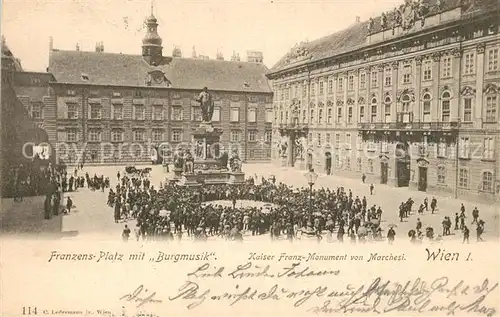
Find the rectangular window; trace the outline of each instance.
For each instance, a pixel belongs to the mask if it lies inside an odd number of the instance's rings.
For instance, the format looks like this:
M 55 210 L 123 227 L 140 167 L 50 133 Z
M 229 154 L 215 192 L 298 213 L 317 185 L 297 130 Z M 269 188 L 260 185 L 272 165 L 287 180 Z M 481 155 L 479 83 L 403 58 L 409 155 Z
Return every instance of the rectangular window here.
M 352 138 L 350 133 L 346 133 L 345 138 L 345 149 L 349 150 L 352 149 Z
M 144 106 L 140 106 L 136 105 L 135 107 L 134 105 L 134 120 L 144 120 Z
M 348 109 L 348 115 L 347 120 L 348 118 L 348 123 L 352 123 L 353 121 L 353 108 L 351 105 Z
M 330 133 L 326 133 L 325 137 L 325 141 L 328 146 L 331 142 L 331 135 Z
M 163 107 L 161 106 L 153 106 L 153 120 L 163 120 Z
M 332 93 L 333 91 L 333 79 L 329 79 L 328 82 L 328 93 Z
M 489 160 L 493 160 L 494 159 L 495 151 L 495 141 L 493 137 L 488 137 L 484 138 L 484 144 L 483 159 Z
M 342 108 L 340 107 L 338 108 L 337 109 L 337 123 L 340 123 L 342 120 Z
M 141 98 L 142 96 L 142 92 L 139 90 L 135 90 L 134 93 L 134 97 L 137 98 Z
M 445 184 L 446 182 L 446 170 L 444 166 L 438 166 L 437 173 L 437 180 L 438 184 Z
M 152 138 L 154 142 L 159 142 L 163 141 L 163 130 L 159 129 L 154 129 L 152 132 Z
M 253 108 L 249 109 L 248 110 L 248 122 L 249 122 L 253 123 L 257 121 L 257 109 Z
M 461 137 L 459 141 L 459 154 L 460 158 L 462 158 L 466 159 L 470 158 L 470 138 L 468 137 Z
M 235 130 L 234 130 L 230 132 L 231 142 L 238 142 L 239 140 L 239 131 Z
M 213 111 L 212 121 L 215 122 L 220 122 L 221 120 L 221 108 L 216 106 L 215 108 L 214 106 L 214 113 Z
M 341 77 L 339 77 L 337 82 L 338 84 L 338 91 L 343 91 L 343 78 Z
M 336 149 L 340 148 L 340 135 L 338 132 L 335 136 L 335 148 L 338 148 Z
M 371 88 L 374 88 L 378 86 L 378 73 L 377 71 L 373 71 L 372 73 L 371 71 Z
M 122 120 L 123 118 L 123 106 L 119 104 L 114 104 L 113 107 L 113 120 Z
M 231 112 L 230 121 L 233 122 L 239 122 L 239 108 L 231 108 Z
M 181 130 L 176 129 L 172 130 L 172 142 L 181 142 L 182 140 L 182 130 Z
M 432 79 L 432 65 L 431 61 L 425 61 L 423 65 L 423 79 L 424 81 L 428 81 Z
M 437 151 L 437 156 L 440 157 L 446 157 L 447 153 L 447 143 L 445 138 L 440 138 L 437 145 L 438 146 Z
M 496 118 L 497 114 L 496 115 L 497 109 L 497 96 L 489 96 L 486 98 L 485 117 L 485 122 L 496 122 Z
M 307 122 L 307 115 L 306 110 L 303 110 L 302 113 L 302 122 L 305 123 Z
M 319 83 L 319 95 L 323 95 L 324 93 L 324 83 L 325 82 L 321 81 Z
M 305 97 L 307 96 L 307 85 L 304 84 L 303 87 L 302 92 L 302 96 Z
M 76 91 L 74 90 L 67 90 L 67 95 L 70 96 L 75 96 L 76 95 Z
M 268 123 L 272 123 L 273 119 L 273 110 L 271 109 L 266 109 L 265 116 L 265 122 Z
M 71 142 L 76 142 L 77 140 L 77 133 L 76 129 L 67 129 L 66 132 L 66 141 Z
M 249 158 L 254 158 L 255 156 L 255 150 L 254 149 L 250 149 L 249 152 Z
M 405 65 L 403 68 L 403 84 L 409 84 L 411 83 L 412 67 L 411 65 Z
M 466 75 L 470 75 L 475 73 L 475 54 L 473 53 L 469 53 L 464 56 L 464 74 Z
M 202 114 L 201 107 L 197 106 L 193 106 L 195 107 L 191 107 L 192 111 L 192 121 L 202 121 Z
M 365 89 L 366 87 L 366 73 L 361 73 L 360 76 L 359 85 L 360 83 L 360 89 Z
M 450 100 L 443 100 L 442 103 L 442 122 L 449 122 L 450 120 Z
M 172 107 L 172 116 L 171 120 L 174 121 L 182 121 L 183 119 L 183 114 L 182 107 Z
M 381 141 L 381 152 L 383 153 L 387 153 L 389 152 L 388 145 L 388 139 L 387 135 L 383 135 Z
M 472 99 L 470 98 L 465 98 L 464 101 L 464 109 L 463 118 L 464 122 L 471 122 L 472 120 Z
M 144 139 L 144 131 L 142 130 L 135 130 L 134 133 L 134 141 L 138 142 L 142 142 Z
M 31 117 L 34 119 L 41 119 L 43 118 L 42 113 L 43 106 L 39 103 L 33 103 L 31 107 Z
M 265 134 L 265 142 L 268 143 L 272 143 L 272 131 L 266 131 Z
M 468 188 L 468 170 L 464 168 L 460 168 L 459 171 L 459 182 L 458 186 L 461 188 Z
M 348 80 L 348 90 L 350 91 L 354 90 L 354 77 L 353 75 L 349 75 Z
M 68 109 L 67 114 L 67 118 L 70 119 L 76 119 L 78 118 L 78 114 L 77 105 L 72 103 L 69 103 L 67 107 Z
M 111 140 L 114 142 L 122 142 L 122 131 L 118 129 L 113 129 L 111 132 Z
M 357 160 L 357 169 L 360 173 L 362 170 L 362 158 L 358 157 Z
M 249 130 L 251 131 L 248 131 L 248 141 L 251 142 L 255 142 L 256 140 L 256 138 L 257 132 L 253 130 Z
M 374 163 L 373 159 L 368 159 L 368 172 L 370 173 L 374 173 Z
M 332 108 L 328 108 L 327 113 L 327 124 L 331 124 L 332 122 L 332 116 L 333 110 Z
M 315 88 L 315 84 L 316 83 L 312 82 L 310 87 L 310 91 L 311 97 L 314 97 L 316 92 Z
M 391 106 L 390 104 L 386 104 L 384 107 L 385 122 L 387 123 L 391 122 Z
M 317 133 L 317 146 L 321 146 L 321 133 Z
M 392 73 L 390 68 L 386 68 L 384 72 L 384 85 L 387 86 L 391 86 L 392 84 Z
M 372 105 L 371 108 L 371 121 L 369 122 L 376 122 L 377 118 L 377 105 Z
M 442 78 L 448 78 L 452 76 L 452 57 L 448 56 L 446 56 L 442 58 L 442 65 L 441 74 Z
M 101 105 L 93 104 L 91 104 L 90 107 L 90 119 L 101 119 L 101 109 L 102 109 Z
M 359 120 L 360 122 L 364 122 L 364 112 L 365 112 L 364 108 L 365 108 L 364 106 L 360 106 L 359 111 Z
M 323 121 L 323 109 L 319 109 L 318 114 L 318 122 L 320 125 Z
M 315 122 L 314 119 L 315 118 L 314 115 L 314 109 L 311 109 L 310 112 L 310 122 L 311 124 Z
M 493 173 L 491 172 L 483 172 L 482 181 L 482 190 L 490 193 L 493 192 Z
M 100 140 L 101 132 L 99 130 L 95 129 L 90 129 L 89 132 L 89 141 L 92 142 L 99 142 Z
M 499 69 L 499 49 L 497 48 L 493 48 L 495 49 L 490 49 L 487 56 L 488 58 L 488 71 L 495 71 Z

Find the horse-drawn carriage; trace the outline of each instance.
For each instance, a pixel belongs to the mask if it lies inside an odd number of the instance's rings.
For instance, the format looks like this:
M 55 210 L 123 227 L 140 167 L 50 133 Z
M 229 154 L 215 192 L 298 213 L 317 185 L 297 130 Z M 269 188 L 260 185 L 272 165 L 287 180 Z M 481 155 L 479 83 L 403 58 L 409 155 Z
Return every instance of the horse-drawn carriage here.
M 125 170 L 127 174 L 131 175 L 133 177 L 138 177 L 145 178 L 150 176 L 150 173 L 152 169 L 148 167 L 143 169 L 139 169 L 134 166 L 127 166 Z

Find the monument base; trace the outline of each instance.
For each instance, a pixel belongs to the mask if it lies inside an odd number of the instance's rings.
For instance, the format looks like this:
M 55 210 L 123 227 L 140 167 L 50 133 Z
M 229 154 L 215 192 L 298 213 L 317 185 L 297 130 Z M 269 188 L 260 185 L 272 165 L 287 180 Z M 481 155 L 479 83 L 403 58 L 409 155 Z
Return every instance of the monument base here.
M 227 184 L 230 178 L 229 174 L 231 174 L 226 170 L 205 170 L 201 171 L 197 171 L 196 173 L 188 174 L 183 174 L 183 178 L 182 185 L 191 187 L 196 186 L 201 186 L 202 184 L 211 185 L 216 185 Z
M 245 174 L 242 172 L 231 172 L 230 171 L 229 176 L 228 184 L 243 184 L 245 181 Z

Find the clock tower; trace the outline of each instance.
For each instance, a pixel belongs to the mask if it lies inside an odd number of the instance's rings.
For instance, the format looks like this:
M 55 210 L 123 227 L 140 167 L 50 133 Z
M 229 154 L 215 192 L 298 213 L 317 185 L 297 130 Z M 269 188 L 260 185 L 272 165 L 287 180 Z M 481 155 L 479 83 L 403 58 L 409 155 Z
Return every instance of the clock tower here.
M 153 14 L 153 7 L 151 7 L 151 15 L 147 19 L 145 23 L 147 30 L 146 34 L 142 41 L 142 55 L 145 61 L 150 65 L 156 66 L 161 65 L 163 60 L 162 53 L 162 40 L 157 31 L 158 25 L 157 19 Z

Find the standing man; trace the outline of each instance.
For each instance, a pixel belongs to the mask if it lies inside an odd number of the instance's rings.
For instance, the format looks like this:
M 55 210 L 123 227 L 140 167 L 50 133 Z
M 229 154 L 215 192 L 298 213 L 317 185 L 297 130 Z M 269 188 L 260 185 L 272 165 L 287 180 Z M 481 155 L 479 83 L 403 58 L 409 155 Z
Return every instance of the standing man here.
M 203 122 L 211 122 L 213 114 L 214 108 L 214 103 L 211 95 L 208 91 L 208 87 L 204 87 L 198 98 L 196 100 L 200 103 L 202 112 L 202 118 Z
M 373 195 L 374 187 L 373 182 L 370 186 L 370 195 Z

